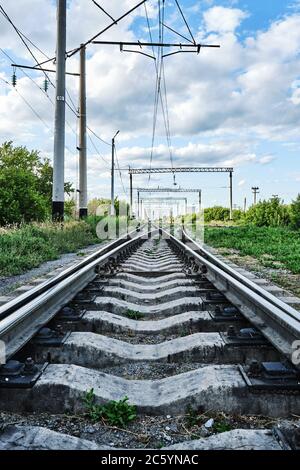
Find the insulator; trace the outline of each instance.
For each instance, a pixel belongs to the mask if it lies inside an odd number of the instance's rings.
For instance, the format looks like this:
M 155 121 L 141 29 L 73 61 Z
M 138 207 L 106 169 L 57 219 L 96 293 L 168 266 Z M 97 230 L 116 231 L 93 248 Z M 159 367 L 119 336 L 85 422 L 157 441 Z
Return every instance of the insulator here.
M 46 78 L 44 81 L 44 89 L 45 93 L 47 93 L 49 84 L 48 85 L 48 81 Z
M 12 78 L 12 86 L 15 87 L 16 87 L 17 83 L 17 78 L 16 73 L 13 73 Z

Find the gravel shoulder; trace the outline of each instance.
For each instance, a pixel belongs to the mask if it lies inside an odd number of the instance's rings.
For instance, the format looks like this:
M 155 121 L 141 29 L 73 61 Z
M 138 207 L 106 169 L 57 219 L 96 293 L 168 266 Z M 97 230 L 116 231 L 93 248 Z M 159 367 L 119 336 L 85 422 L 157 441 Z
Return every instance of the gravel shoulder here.
M 25 272 L 25 273 L 19 275 L 8 277 L 0 277 L 0 295 L 4 295 L 8 294 L 19 287 L 25 284 L 29 284 L 36 279 L 48 275 L 54 271 L 62 268 L 66 268 L 74 263 L 82 261 L 82 259 L 106 244 L 107 242 L 96 244 L 79 250 L 77 252 L 64 254 L 62 255 L 56 260 L 43 263 L 38 267 Z
M 237 250 L 225 248 L 214 248 L 206 246 L 211 252 L 223 256 L 228 260 L 240 267 L 244 268 L 256 275 L 257 277 L 268 280 L 273 284 L 284 289 L 289 293 L 297 297 L 300 297 L 300 274 L 294 274 L 288 270 L 281 267 L 279 262 L 278 268 L 269 268 L 262 265 L 257 259 L 250 256 L 241 256 Z

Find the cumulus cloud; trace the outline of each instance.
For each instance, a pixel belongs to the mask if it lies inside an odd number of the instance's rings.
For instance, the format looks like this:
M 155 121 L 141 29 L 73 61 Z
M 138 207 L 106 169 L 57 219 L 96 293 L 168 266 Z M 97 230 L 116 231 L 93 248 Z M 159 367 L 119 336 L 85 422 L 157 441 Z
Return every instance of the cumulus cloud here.
M 234 32 L 241 23 L 248 15 L 246 12 L 236 8 L 227 8 L 220 6 L 215 6 L 207 10 L 204 14 L 204 20 L 207 31 L 220 32 Z
M 174 137 L 173 152 L 175 164 L 231 165 L 237 166 L 255 163 L 266 165 L 274 160 L 273 155 L 258 155 L 256 144 L 260 139 L 278 141 L 297 140 L 299 131 L 300 109 L 300 60 L 298 52 L 300 47 L 300 14 L 294 12 L 273 23 L 265 30 L 241 39 L 237 31 L 249 13 L 240 9 L 213 6 L 205 10 L 201 24 L 201 12 L 190 13 L 199 16 L 197 40 L 222 45 L 221 49 L 201 51 L 199 56 L 192 54 L 179 54 L 165 60 L 165 72 L 167 84 L 171 132 Z M 117 47 L 92 45 L 88 50 L 87 68 L 88 96 L 88 120 L 91 127 L 108 141 L 118 128 L 122 131 L 118 139 L 120 144 L 119 157 L 123 165 L 149 165 L 154 93 L 156 72 L 153 61 L 139 55 L 123 53 Z M 18 70 L 18 91 L 41 117 L 41 122 L 16 91 L 0 84 L 0 130 L 2 139 L 10 139 L 42 149 L 45 154 L 51 156 L 53 143 L 53 106 L 31 81 Z M 51 57 L 55 53 L 55 3 L 51 0 L 19 0 L 15 2 L 4 0 L 2 3 L 19 27 Z M 74 47 L 98 32 L 110 22 L 89 0 L 71 0 L 68 11 L 68 49 Z M 19 60 L 28 63 L 33 62 L 8 23 L 1 18 L 0 46 Z M 137 29 L 135 20 L 145 13 L 141 8 L 104 35 L 103 39 L 138 39 L 137 30 L 146 37 L 146 25 Z M 74 153 L 67 151 L 67 172 L 76 179 L 76 125 L 74 116 L 68 111 L 67 118 L 73 130 L 67 125 L 68 145 Z M 164 132 L 163 118 L 160 110 L 157 129 L 158 137 L 154 152 L 156 164 L 170 164 L 168 148 L 161 143 Z M 133 0 L 127 0 L 121 3 L 116 0 L 104 0 L 100 3 L 115 17 L 137 3 Z M 90 157 L 90 177 L 94 188 L 97 188 L 97 179 L 93 172 L 103 172 L 104 163 L 92 149 Z M 78 97 L 78 78 L 68 78 L 68 88 L 76 105 Z M 10 80 L 9 62 L 1 55 L 1 77 Z M 68 61 L 68 70 L 77 71 L 79 67 L 78 56 Z M 155 18 L 157 2 L 152 1 L 148 9 L 151 18 Z M 96 142 L 106 159 L 110 158 L 107 148 Z M 40 74 L 31 74 L 40 86 L 44 77 Z M 171 24 L 178 24 L 178 15 L 170 18 Z M 54 98 L 51 86 L 50 99 Z M 40 60 L 41 55 L 35 51 Z

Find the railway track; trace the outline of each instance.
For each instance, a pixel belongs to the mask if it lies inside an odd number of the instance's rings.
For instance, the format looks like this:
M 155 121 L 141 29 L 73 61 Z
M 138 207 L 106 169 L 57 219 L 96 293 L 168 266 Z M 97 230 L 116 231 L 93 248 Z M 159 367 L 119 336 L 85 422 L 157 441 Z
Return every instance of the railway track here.
M 0 308 L 0 340 L 5 343 L 8 361 L 0 370 L 0 415 L 4 422 L 13 421 L 14 425 L 5 426 L 0 437 L 0 448 L 83 448 L 126 448 L 160 447 L 184 449 L 248 448 L 267 449 L 299 448 L 300 385 L 299 369 L 292 362 L 294 342 L 300 339 L 300 313 L 289 305 L 218 259 L 197 244 L 184 233 L 181 241 L 163 230 L 154 229 L 151 233 L 140 232 L 112 243 L 80 263 Z M 86 410 L 85 393 L 92 390 L 94 404 L 102 404 L 127 398 L 136 407 L 138 415 L 128 428 L 110 425 L 105 419 L 93 424 L 83 414 Z M 65 432 L 63 438 L 56 431 Z

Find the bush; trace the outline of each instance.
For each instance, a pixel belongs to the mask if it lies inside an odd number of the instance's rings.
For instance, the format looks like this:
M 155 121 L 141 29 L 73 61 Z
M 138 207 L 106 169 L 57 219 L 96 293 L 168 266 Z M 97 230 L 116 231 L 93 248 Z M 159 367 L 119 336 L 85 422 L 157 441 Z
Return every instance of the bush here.
M 290 209 L 291 223 L 293 228 L 298 229 L 300 229 L 300 193 L 292 203 Z
M 59 224 L 46 223 L 42 224 L 29 224 L 11 228 L 1 229 L 0 236 L 0 276 L 16 275 L 34 267 L 39 266 L 42 262 L 57 259 L 61 253 L 75 252 L 77 250 L 91 244 L 100 242 L 92 228 L 86 222 L 82 221 L 80 222 L 68 222 L 63 225 Z
M 267 201 L 265 200 L 261 202 L 254 206 L 250 207 L 245 216 L 245 222 L 254 225 L 258 227 L 274 227 L 287 226 L 291 224 L 290 212 L 288 206 L 284 205 L 278 197 L 271 199 Z
M 230 209 L 219 206 L 216 206 L 211 208 L 206 208 L 204 211 L 204 220 L 207 224 L 207 222 L 216 221 L 228 221 L 230 218 Z
M 24 222 L 43 221 L 47 219 L 51 213 L 52 188 L 53 170 L 48 159 L 42 160 L 37 151 L 30 151 L 23 147 L 14 147 L 12 142 L 6 142 L 0 148 L 0 225 L 15 224 L 19 224 Z M 69 194 L 74 191 L 70 183 L 65 183 L 65 192 Z
M 233 221 L 236 222 L 242 222 L 244 219 L 244 215 L 245 215 L 243 211 L 239 209 L 235 209 L 234 211 L 233 209 Z

